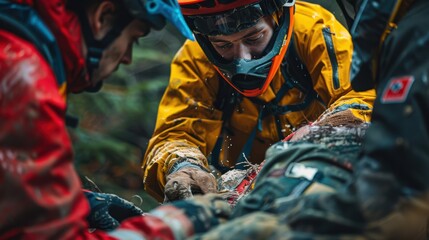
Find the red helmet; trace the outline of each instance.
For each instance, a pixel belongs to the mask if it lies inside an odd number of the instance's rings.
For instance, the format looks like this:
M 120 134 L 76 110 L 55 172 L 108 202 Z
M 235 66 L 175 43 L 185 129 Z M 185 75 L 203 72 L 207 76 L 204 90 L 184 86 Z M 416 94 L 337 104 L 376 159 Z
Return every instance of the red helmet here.
M 185 19 L 208 58 L 214 65 L 216 69 L 220 74 L 232 87 L 245 96 L 250 97 L 254 97 L 259 95 L 266 91 L 283 60 L 292 36 L 294 17 L 294 8 L 295 0 L 178 0 L 180 6 Z M 260 19 L 266 16 L 273 16 L 277 13 L 281 13 L 268 47 L 264 51 L 264 55 L 257 59 L 235 59 L 231 61 L 226 60 L 220 56 L 209 41 L 207 36 L 222 35 L 229 35 L 254 26 Z

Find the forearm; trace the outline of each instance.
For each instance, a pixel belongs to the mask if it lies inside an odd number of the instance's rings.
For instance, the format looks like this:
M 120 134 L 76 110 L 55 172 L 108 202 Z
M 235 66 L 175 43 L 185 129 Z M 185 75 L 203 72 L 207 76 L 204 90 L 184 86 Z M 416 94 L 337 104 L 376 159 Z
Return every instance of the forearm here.
M 208 167 L 207 159 L 199 149 L 185 141 L 176 139 L 176 140 L 161 141 L 152 147 L 148 148 L 143 165 L 143 175 L 145 188 L 149 193 L 160 201 L 162 201 L 164 197 L 164 187 L 166 183 L 166 176 L 174 170 L 178 170 L 177 168 L 182 161 L 199 167 L 206 170 Z
M 168 116 L 163 111 L 159 111 L 158 122 L 154 134 L 149 143 L 143 163 L 143 174 L 145 189 L 159 201 L 162 201 L 164 196 L 164 187 L 166 183 L 166 176 L 172 172 L 173 168 L 177 169 L 177 163 L 184 162 L 190 163 L 202 169 L 208 169 L 208 162 L 206 157 L 213 147 L 221 128 L 221 120 L 210 120 L 205 111 L 197 112 L 199 118 L 189 118 L 182 117 L 179 122 L 173 120 L 176 116 L 186 114 L 181 112 L 173 115 L 175 109 L 171 109 Z M 168 106 L 161 105 L 160 109 L 168 108 Z
M 348 110 L 352 113 L 354 117 L 364 122 L 370 122 L 371 118 L 372 111 L 375 98 L 375 91 L 373 90 L 362 92 L 357 92 L 351 91 L 345 94 L 339 98 L 331 105 L 329 107 L 325 114 L 323 114 L 321 118 L 324 118 L 329 116 L 343 111 Z

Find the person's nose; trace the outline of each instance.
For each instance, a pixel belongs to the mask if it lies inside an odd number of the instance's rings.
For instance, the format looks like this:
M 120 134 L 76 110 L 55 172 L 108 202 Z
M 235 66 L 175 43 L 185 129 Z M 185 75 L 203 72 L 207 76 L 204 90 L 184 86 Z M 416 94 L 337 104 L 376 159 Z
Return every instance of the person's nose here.
M 240 59 L 251 60 L 252 58 L 252 54 L 249 48 L 247 47 L 243 44 L 238 44 L 234 50 L 234 58 L 236 59 Z
M 123 64 L 127 65 L 131 64 L 132 60 L 132 45 L 128 47 L 120 62 Z

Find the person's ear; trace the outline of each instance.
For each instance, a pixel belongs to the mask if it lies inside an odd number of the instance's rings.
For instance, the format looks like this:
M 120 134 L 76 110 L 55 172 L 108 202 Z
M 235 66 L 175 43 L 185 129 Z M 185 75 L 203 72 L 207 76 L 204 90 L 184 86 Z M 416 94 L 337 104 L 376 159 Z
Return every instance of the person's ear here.
M 89 16 L 91 26 L 93 34 L 95 39 L 100 40 L 111 30 L 114 21 L 115 9 L 116 8 L 114 3 L 110 1 L 102 1 L 98 6 L 93 9 L 92 10 Z

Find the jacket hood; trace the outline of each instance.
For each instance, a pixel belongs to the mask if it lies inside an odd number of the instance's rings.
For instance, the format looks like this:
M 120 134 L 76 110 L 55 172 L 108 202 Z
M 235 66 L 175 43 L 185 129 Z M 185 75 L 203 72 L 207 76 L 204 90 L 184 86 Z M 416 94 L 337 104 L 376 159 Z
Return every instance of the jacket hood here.
M 81 92 L 91 84 L 85 66 L 85 58 L 82 52 L 82 36 L 80 23 L 76 14 L 66 9 L 66 0 L 11 0 L 16 3 L 29 5 L 35 9 L 48 27 L 49 27 L 56 39 L 61 52 L 66 73 L 67 85 L 67 92 Z

